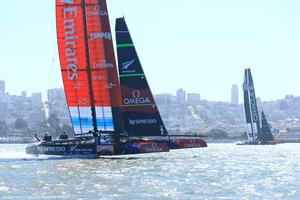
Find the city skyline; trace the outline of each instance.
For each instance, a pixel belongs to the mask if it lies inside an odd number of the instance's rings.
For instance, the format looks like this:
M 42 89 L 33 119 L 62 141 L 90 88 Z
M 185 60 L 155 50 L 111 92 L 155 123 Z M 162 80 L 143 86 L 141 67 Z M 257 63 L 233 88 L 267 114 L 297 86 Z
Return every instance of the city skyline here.
M 243 90 L 235 84 L 232 84 L 232 87 L 227 91 L 229 96 L 230 96 L 229 99 L 222 100 L 218 100 L 216 101 L 203 98 L 201 93 L 196 93 L 187 91 L 186 89 L 181 87 L 181 88 L 176 89 L 173 93 L 171 92 L 167 92 L 167 91 L 160 93 L 153 93 L 153 95 L 158 97 L 164 95 L 170 96 L 171 95 L 176 101 L 184 103 L 193 102 L 197 101 L 198 98 L 199 100 L 200 101 L 205 100 L 205 101 L 229 103 L 237 105 L 242 105 L 244 101 L 240 100 L 240 95 L 243 95 Z M 6 89 L 5 84 L 6 86 L 6 84 L 5 80 L 0 80 L 0 95 L 20 96 L 23 97 L 33 97 L 40 94 L 43 102 L 50 100 L 48 99 L 49 91 L 58 90 L 64 90 L 63 86 L 59 87 L 51 88 L 48 89 L 44 92 L 40 91 L 32 92 L 32 93 L 22 89 L 20 93 L 12 93 Z M 260 96 L 257 96 L 257 100 L 258 99 L 263 102 L 274 101 L 282 100 L 283 99 L 289 96 L 300 97 L 300 95 L 287 94 L 282 98 L 280 99 L 262 100 Z M 2 91 L 3 89 L 5 92 L 4 94 Z M 4 87 L 1 87 L 3 83 Z
M 131 33 L 153 93 L 158 94 L 166 92 L 174 94 L 178 88 L 183 88 L 190 93 L 200 93 L 203 99 L 214 101 L 230 101 L 230 89 L 232 84 L 237 84 L 240 92 L 243 79 L 244 68 L 251 67 L 257 94 L 263 101 L 282 99 L 287 94 L 300 95 L 300 91 L 296 86 L 300 84 L 300 80 L 298 77 L 300 61 L 297 54 L 300 50 L 300 29 L 297 25 L 300 16 L 296 8 L 300 6 L 300 2 L 293 0 L 288 0 L 284 2 L 267 0 L 262 2 L 257 0 L 249 2 L 242 2 L 235 0 L 225 1 L 215 0 L 211 1 L 189 0 L 182 5 L 170 0 L 145 2 L 134 0 L 121 1 L 121 6 L 115 1 L 109 0 L 108 4 L 112 30 L 114 30 L 114 18 L 125 15 Z M 57 49 L 55 21 L 55 1 L 49 0 L 43 2 L 36 0 L 3 1 L 0 10 L 0 21 L 2 28 L 0 32 L 0 39 L 1 45 L 0 52 L 3 57 L 0 61 L 1 74 L 0 78 L 6 81 L 7 91 L 13 94 L 20 94 L 23 89 L 29 93 L 40 92 L 46 93 L 47 89 L 62 86 Z M 241 91 L 239 98 L 243 97 Z

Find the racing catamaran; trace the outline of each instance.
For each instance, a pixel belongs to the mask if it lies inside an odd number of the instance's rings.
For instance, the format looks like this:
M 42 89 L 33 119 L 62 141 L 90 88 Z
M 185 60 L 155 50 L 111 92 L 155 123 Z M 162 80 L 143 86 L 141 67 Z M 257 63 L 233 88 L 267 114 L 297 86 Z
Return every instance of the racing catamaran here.
M 242 142 L 243 143 L 238 143 L 238 145 L 248 145 L 271 144 L 276 144 L 270 128 L 264 113 L 263 110 L 261 116 L 262 116 L 261 125 L 260 124 L 259 112 L 258 111 L 256 98 L 255 93 L 253 80 L 250 69 L 245 69 L 244 81 L 243 85 L 244 97 L 244 107 L 246 126 L 248 141 Z
M 124 18 L 117 19 L 116 24 L 117 47 L 119 66 L 119 75 L 116 64 L 106 1 L 102 0 L 56 0 L 57 35 L 61 69 L 66 97 L 74 132 L 76 138 L 70 139 L 64 136 L 57 140 L 53 140 L 49 135 L 42 140 L 30 145 L 26 148 L 26 152 L 30 154 L 73 155 L 85 155 L 89 154 L 104 155 L 137 154 L 142 153 L 165 152 L 175 148 L 186 148 L 207 146 L 204 140 L 197 136 L 189 137 L 169 136 L 156 105 L 140 63 L 125 22 Z

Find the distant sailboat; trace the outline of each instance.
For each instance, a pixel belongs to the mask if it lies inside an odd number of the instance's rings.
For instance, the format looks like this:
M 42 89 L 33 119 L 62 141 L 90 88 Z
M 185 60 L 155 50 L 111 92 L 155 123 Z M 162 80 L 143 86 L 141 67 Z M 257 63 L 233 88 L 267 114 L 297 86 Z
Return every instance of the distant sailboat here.
M 179 142 L 173 141 L 168 134 L 155 103 L 138 58 L 124 20 L 118 19 L 116 28 L 119 69 L 119 75 L 116 65 L 106 1 L 84 0 L 56 0 L 57 26 L 57 34 L 62 76 L 69 110 L 75 138 L 70 139 L 64 134 L 57 140 L 52 140 L 51 136 L 46 135 L 42 141 L 29 145 L 26 149 L 27 154 L 72 155 L 109 155 L 132 154 L 160 152 L 167 152 L 171 148 L 178 148 L 201 147 L 205 142 L 197 136 L 183 140 L 183 145 Z M 157 137 L 150 139 L 141 137 Z
M 248 136 L 248 141 L 238 144 L 246 144 L 250 145 L 263 144 L 274 144 L 274 139 L 271 131 L 265 116 L 264 112 L 262 112 L 262 126 L 260 126 L 260 121 L 255 92 L 253 80 L 250 69 L 245 69 L 244 81 L 243 85 L 244 97 L 244 107 L 246 126 L 247 138 Z

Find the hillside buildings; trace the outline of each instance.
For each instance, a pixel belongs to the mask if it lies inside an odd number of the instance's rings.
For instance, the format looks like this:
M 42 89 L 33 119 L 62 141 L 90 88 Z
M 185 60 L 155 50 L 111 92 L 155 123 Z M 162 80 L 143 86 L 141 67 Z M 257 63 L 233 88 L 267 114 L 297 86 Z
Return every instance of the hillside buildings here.
M 243 107 L 238 101 L 238 95 L 237 86 L 232 86 L 232 102 L 214 102 L 201 99 L 201 95 L 196 93 L 188 93 L 182 89 L 177 90 L 176 95 L 167 93 L 155 95 L 155 100 L 164 122 L 170 134 L 194 134 L 192 133 L 204 134 L 212 130 L 222 130 L 230 137 L 240 137 L 245 131 L 245 127 Z M 46 134 L 44 132 L 60 134 L 67 129 L 68 134 L 72 132 L 70 117 L 63 88 L 56 88 L 47 90 L 47 102 L 42 102 L 42 93 L 34 93 L 30 96 L 24 91 L 19 95 L 11 95 L 5 92 L 5 81 L 0 82 L 0 136 L 11 135 L 30 134 L 31 136 L 35 134 Z M 262 105 L 271 125 L 275 137 L 281 138 L 300 137 L 300 97 L 288 96 L 281 100 L 259 103 Z
M 9 93 L 5 93 L 5 82 L 2 82 L 1 85 L 2 86 L 0 94 L 0 122 L 2 125 L 0 128 L 0 133 L 4 134 L 4 130 L 14 132 L 19 132 L 23 130 L 39 130 L 41 123 L 45 121 L 45 112 L 44 105 L 42 99 L 42 93 L 33 93 L 29 98 L 25 92 L 20 95 L 10 95 Z M 18 131 L 15 130 L 18 129 Z

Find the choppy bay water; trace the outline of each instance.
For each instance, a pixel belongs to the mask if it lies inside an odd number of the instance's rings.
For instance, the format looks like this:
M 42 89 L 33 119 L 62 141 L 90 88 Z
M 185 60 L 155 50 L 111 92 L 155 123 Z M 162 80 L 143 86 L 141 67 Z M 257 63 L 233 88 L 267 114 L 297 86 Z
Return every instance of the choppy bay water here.
M 300 144 L 283 144 L 272 146 L 237 146 L 233 144 L 209 144 L 208 148 L 171 151 L 167 153 L 130 156 L 104 159 L 58 159 L 51 157 L 30 157 L 24 153 L 25 145 L 0 145 L 0 199 L 111 199 L 176 199 L 180 200 L 185 199 L 252 199 L 291 199 L 296 200 L 300 199 Z

